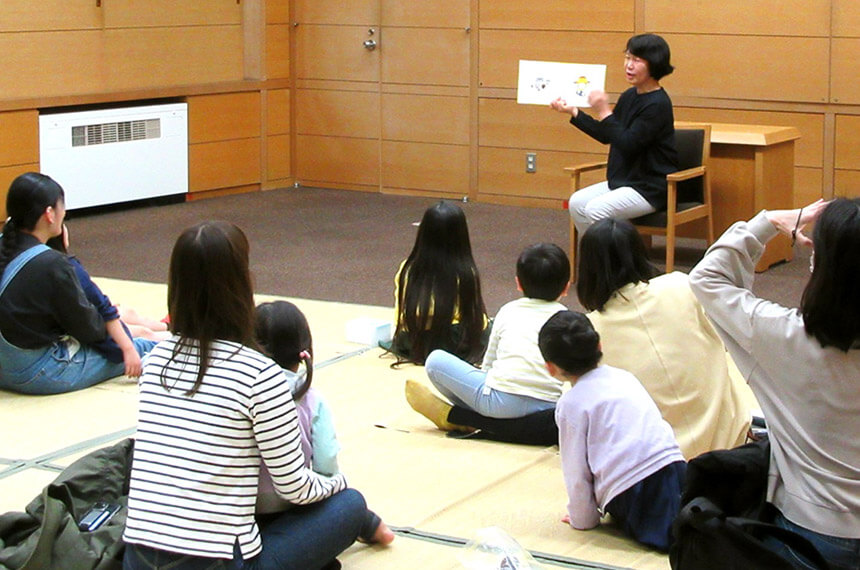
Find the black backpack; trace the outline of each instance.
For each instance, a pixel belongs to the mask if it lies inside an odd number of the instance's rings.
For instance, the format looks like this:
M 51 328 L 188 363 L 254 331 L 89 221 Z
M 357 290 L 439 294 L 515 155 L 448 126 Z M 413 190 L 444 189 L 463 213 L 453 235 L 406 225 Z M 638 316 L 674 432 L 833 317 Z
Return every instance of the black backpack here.
M 738 570 L 757 569 L 792 570 L 796 567 L 788 560 L 765 547 L 763 542 L 766 537 L 773 537 L 785 543 L 808 560 L 816 568 L 826 570 L 830 567 L 814 546 L 803 536 L 772 524 L 774 508 L 765 501 L 770 450 L 769 441 L 766 439 L 729 450 L 717 450 L 700 455 L 689 462 L 685 487 L 681 502 L 682 507 L 673 524 L 674 541 L 668 553 L 672 570 Z

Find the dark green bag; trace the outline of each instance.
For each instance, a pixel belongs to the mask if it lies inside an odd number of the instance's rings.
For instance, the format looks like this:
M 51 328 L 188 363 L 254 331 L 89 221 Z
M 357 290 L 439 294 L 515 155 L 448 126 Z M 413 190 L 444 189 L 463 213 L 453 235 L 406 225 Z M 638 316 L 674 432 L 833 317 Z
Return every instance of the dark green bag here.
M 117 444 L 97 450 L 78 460 L 68 467 L 25 508 L 25 512 L 11 512 L 0 516 L 0 570 L 104 570 L 121 569 L 124 546 L 122 539 L 125 524 L 129 476 L 134 440 L 126 439 Z M 93 504 L 100 501 L 120 504 L 123 508 L 105 524 L 93 532 L 84 532 L 78 529 L 78 521 Z

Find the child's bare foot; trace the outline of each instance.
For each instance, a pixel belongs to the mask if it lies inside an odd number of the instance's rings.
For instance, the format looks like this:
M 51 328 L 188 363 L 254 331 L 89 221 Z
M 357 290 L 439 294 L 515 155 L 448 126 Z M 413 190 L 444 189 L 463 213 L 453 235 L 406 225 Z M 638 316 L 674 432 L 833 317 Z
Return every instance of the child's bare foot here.
M 121 319 L 128 325 L 139 325 L 149 329 L 155 332 L 161 332 L 169 330 L 164 322 L 160 321 L 140 315 L 136 310 L 131 307 L 127 307 L 117 304 L 116 307 L 120 314 Z
M 382 520 L 380 522 L 373 536 L 372 541 L 373 543 L 382 545 L 384 546 L 390 544 L 394 540 L 395 536 L 394 534 L 387 526 Z
M 154 331 L 145 326 L 125 323 L 127 326 L 133 338 L 140 337 L 157 342 L 171 338 L 173 334 L 168 331 Z

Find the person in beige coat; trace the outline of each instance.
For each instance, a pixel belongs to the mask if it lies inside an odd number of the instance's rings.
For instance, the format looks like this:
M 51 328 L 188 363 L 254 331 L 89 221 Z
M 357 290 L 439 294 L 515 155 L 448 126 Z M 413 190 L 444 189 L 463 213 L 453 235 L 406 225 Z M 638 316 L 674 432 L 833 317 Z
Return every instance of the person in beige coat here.
M 637 283 L 628 283 L 613 293 L 601 310 L 591 311 L 588 315 L 603 340 L 604 362 L 629 371 L 639 379 L 656 403 L 664 418 L 672 427 L 684 455 L 688 459 L 710 450 L 734 447 L 744 442 L 749 427 L 754 398 L 725 351 L 724 346 L 689 287 L 687 275 L 678 271 Z
M 727 353 L 723 343 L 690 289 L 687 275 L 679 272 L 662 275 L 648 260 L 643 241 L 633 225 L 624 220 L 605 219 L 597 222 L 586 231 L 580 244 L 578 298 L 601 338 L 605 364 L 628 371 L 638 378 L 655 402 L 664 418 L 672 427 L 685 458 L 689 459 L 709 450 L 733 447 L 744 442 L 756 404 L 754 397 Z M 411 404 L 428 417 L 435 417 L 449 429 L 464 426 L 479 428 L 499 439 L 527 443 L 551 444 L 557 442 L 557 431 L 541 427 L 553 419 L 547 414 L 507 420 L 494 420 L 457 407 L 449 407 L 427 390 L 412 385 Z

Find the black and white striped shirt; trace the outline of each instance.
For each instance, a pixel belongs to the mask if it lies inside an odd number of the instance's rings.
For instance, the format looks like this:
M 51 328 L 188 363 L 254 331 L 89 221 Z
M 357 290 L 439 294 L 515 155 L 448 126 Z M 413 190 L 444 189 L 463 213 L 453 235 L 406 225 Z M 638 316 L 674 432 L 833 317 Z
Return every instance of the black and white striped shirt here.
M 195 350 L 171 358 L 177 338 L 159 343 L 147 358 L 141 378 L 137 433 L 132 468 L 125 541 L 157 549 L 213 558 L 232 558 L 234 545 L 238 541 L 244 560 L 260 553 L 262 546 L 254 515 L 261 458 L 270 472 L 275 488 L 293 504 L 315 503 L 347 487 L 343 476 L 323 477 L 305 468 L 295 405 L 281 368 L 262 354 L 233 342 L 219 341 L 212 344 L 210 364 L 200 390 L 192 397 L 184 395 L 195 382 L 199 359 Z M 162 370 L 167 378 L 167 389 L 161 383 Z

